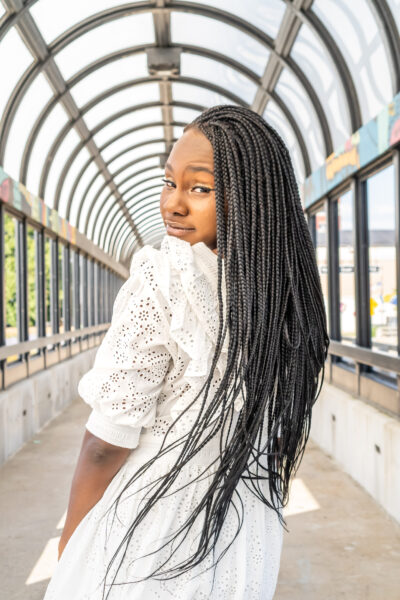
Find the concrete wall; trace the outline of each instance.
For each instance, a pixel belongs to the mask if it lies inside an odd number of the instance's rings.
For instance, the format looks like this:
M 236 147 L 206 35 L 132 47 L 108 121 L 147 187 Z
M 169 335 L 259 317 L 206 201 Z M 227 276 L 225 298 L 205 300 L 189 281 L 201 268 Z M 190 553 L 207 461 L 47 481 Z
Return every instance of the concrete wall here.
M 319 446 L 336 460 L 344 471 L 348 473 L 392 516 L 400 523 L 400 422 L 394 418 L 385 414 L 345 391 L 324 382 L 321 392 L 313 408 L 313 412 L 310 436 Z
M 77 384 L 82 375 L 91 368 L 98 347 L 94 347 L 47 369 L 39 372 L 26 379 L 11 386 L 7 390 L 0 392 L 0 465 L 20 449 L 23 444 L 29 440 L 49 421 L 62 411 L 77 395 Z

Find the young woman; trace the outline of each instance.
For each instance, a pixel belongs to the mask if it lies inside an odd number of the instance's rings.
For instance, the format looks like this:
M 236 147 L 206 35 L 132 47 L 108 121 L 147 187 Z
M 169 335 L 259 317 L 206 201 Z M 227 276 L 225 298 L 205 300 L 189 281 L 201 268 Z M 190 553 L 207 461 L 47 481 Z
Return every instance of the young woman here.
M 146 244 L 132 258 L 130 276 L 119 291 L 114 304 L 111 325 L 96 354 L 94 365 L 80 380 L 78 392 L 92 408 L 72 484 L 66 522 L 59 545 L 59 560 L 44 600 L 167 600 L 272 600 L 278 576 L 285 521 L 281 512 L 288 499 L 289 483 L 302 458 L 309 433 L 312 406 L 318 396 L 329 342 L 322 294 L 314 250 L 302 209 L 289 152 L 276 131 L 252 110 L 232 105 L 219 105 L 206 110 L 184 129 L 182 137 L 175 143 L 166 163 L 159 208 L 167 231 L 158 250 Z

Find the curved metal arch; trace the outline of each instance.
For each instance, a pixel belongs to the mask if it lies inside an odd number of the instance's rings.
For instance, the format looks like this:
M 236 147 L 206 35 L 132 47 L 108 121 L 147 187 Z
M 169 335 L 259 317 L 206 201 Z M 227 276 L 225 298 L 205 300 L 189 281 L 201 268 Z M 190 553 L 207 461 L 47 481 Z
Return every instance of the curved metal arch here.
M 227 12 L 212 7 L 190 4 L 184 2 L 176 3 L 171 2 L 167 7 L 157 8 L 135 4 L 135 5 L 124 5 L 123 15 L 152 11 L 152 13 L 168 11 L 180 11 L 198 14 L 221 21 L 231 26 L 239 29 L 265 46 L 276 56 L 279 61 L 290 69 L 287 60 L 275 50 L 272 38 L 262 31 L 246 21 Z M 121 11 L 121 7 L 117 7 L 90 17 L 71 28 L 56 39 L 49 47 L 50 55 L 53 56 L 70 43 L 85 33 L 103 24 L 119 18 Z M 331 154 L 332 143 L 329 128 L 325 113 L 314 91 L 310 99 L 319 121 L 325 145 L 325 155 Z M 300 81 L 307 93 L 313 89 L 305 74 L 299 68 Z M 3 141 L 9 135 L 0 129 L 0 138 L 3 133 Z M 0 163 L 2 149 L 0 144 Z M 148 43 L 148 47 L 153 45 Z
M 124 224 L 116 235 L 116 237 L 113 246 L 113 256 L 117 257 L 118 253 L 118 248 L 122 249 L 126 242 L 130 237 L 129 232 L 126 228 L 125 224 Z M 153 217 L 153 227 L 156 226 L 156 222 Z
M 392 85 L 392 95 L 394 96 L 400 89 L 400 37 L 395 20 L 386 0 L 368 0 L 375 19 L 380 25 L 379 29 L 382 35 L 383 44 L 388 58 L 389 68 Z
M 120 226 L 122 220 L 123 225 L 123 220 L 121 216 L 115 216 L 110 219 L 107 233 L 104 239 L 104 247 L 110 249 L 113 245 L 114 241 L 114 237 L 116 229 Z M 153 204 L 148 205 L 144 205 L 143 209 L 147 209 L 139 217 L 141 217 L 145 214 L 150 211 L 155 211 L 161 216 L 159 205 L 160 204 L 156 202 L 151 203 Z M 142 219 L 137 222 L 142 223 Z
M 188 3 L 182 0 L 178 2 L 171 1 L 164 7 L 154 7 L 150 9 L 153 14 L 168 12 L 186 12 L 200 15 L 223 22 L 227 25 L 240 30 L 254 39 L 269 50 L 285 66 L 290 69 L 292 65 L 287 62 L 287 57 L 282 55 L 276 50 L 274 40 L 266 33 L 247 21 L 233 14 L 211 6 Z M 79 37 L 101 25 L 120 18 L 121 12 L 121 7 L 116 7 L 91 16 L 60 35 L 49 47 L 51 53 L 55 54 Z M 297 70 L 296 76 L 301 76 L 299 80 L 309 97 L 318 118 L 325 146 L 325 153 L 327 157 L 333 150 L 331 134 L 324 110 L 312 85 L 298 65 L 291 59 L 292 64 L 296 64 Z M 124 15 L 146 12 L 150 8 L 136 3 L 124 5 Z M 352 100 L 357 102 L 357 96 Z M 330 49 L 326 47 L 330 54 Z M 174 43 L 169 45 L 173 47 Z
M 112 252 L 115 257 L 118 244 L 121 244 L 121 249 L 127 238 L 128 239 L 131 237 L 127 229 L 125 224 L 122 224 L 119 231 L 115 233 L 114 241 L 109 251 Z M 154 229 L 163 225 L 162 219 L 159 219 L 157 214 L 154 214 L 147 217 L 143 222 L 147 229 Z
M 350 119 L 351 130 L 350 134 L 360 128 L 362 124 L 361 109 L 356 87 L 351 74 L 344 57 L 330 32 L 316 14 L 310 7 L 306 10 L 297 8 L 290 0 L 283 0 L 288 8 L 304 23 L 307 24 L 316 35 L 322 45 L 327 51 L 330 56 L 335 67 L 347 101 L 347 109 Z M 286 57 L 291 60 L 291 57 Z
M 148 155 L 144 157 L 141 157 L 132 161 L 118 171 L 114 174 L 112 174 L 112 180 L 116 174 L 120 174 L 126 168 L 128 168 L 134 164 L 141 162 L 146 158 L 153 157 L 159 157 L 159 152 L 154 154 Z M 96 203 L 100 195 L 105 188 L 108 182 L 104 182 L 96 194 L 92 201 L 88 211 L 88 215 L 93 210 Z M 87 215 L 85 223 L 84 230 L 85 235 L 87 234 L 89 221 L 89 217 Z M 104 200 L 103 204 L 108 200 L 111 194 L 109 194 Z M 123 181 L 118 184 L 121 185 L 125 180 L 121 180 Z M 130 176 L 126 180 L 129 180 Z
M 68 210 L 72 209 L 74 195 L 78 185 L 84 172 L 88 167 L 91 161 L 87 161 L 87 162 L 82 168 L 80 172 L 77 176 L 75 180 L 74 184 L 71 189 L 71 192 L 68 203 Z M 79 221 L 82 210 L 86 200 L 87 192 L 90 190 L 87 188 L 81 198 L 76 200 L 79 202 L 78 215 L 77 221 Z M 158 140 L 156 140 L 141 142 L 138 147 L 147 145 L 150 143 L 164 143 L 166 139 L 162 138 Z M 99 190 L 97 190 L 101 193 L 108 183 L 104 181 Z M 88 229 L 88 224 L 89 220 L 87 217 L 85 224 L 85 233 Z M 93 204 L 90 205 L 90 211 L 93 207 Z M 114 175 L 113 173 L 111 179 L 114 179 Z
M 120 152 L 121 156 L 125 153 L 137 147 L 144 146 L 153 143 L 160 143 L 165 142 L 165 138 L 159 138 L 161 139 L 150 140 L 142 142 L 136 145 L 132 146 L 125 151 L 121 153 Z M 80 202 L 80 206 L 78 214 L 80 215 L 82 209 L 87 199 L 87 194 L 92 184 L 98 175 L 97 175 L 92 178 L 90 183 L 81 197 Z M 107 167 L 109 167 L 109 165 L 112 161 L 106 163 Z M 156 166 L 151 168 L 157 168 Z M 122 198 L 123 196 L 122 192 L 121 194 Z M 147 178 L 150 179 L 152 178 Z M 137 185 L 139 184 L 134 184 Z M 73 201 L 72 204 L 73 206 Z
M 91 139 L 100 131 L 108 125 L 118 119 L 132 112 L 146 108 L 158 107 L 162 107 L 164 105 L 160 102 L 154 102 L 152 103 L 145 103 L 124 109 L 107 118 L 92 130 L 91 135 L 89 139 Z M 184 102 L 173 102 L 170 106 L 176 106 L 189 108 L 200 111 L 204 110 L 204 107 L 192 103 Z M 86 143 L 86 140 L 84 144 L 80 143 L 79 146 L 79 152 Z M 70 200 L 67 205 L 70 207 Z M 105 146 L 101 147 L 104 148 Z
M 100 228 L 98 236 L 99 242 L 101 242 L 101 247 L 103 247 L 103 245 L 105 242 L 105 236 L 103 239 L 103 230 L 105 226 L 105 221 L 103 221 Z M 108 199 L 107 197 L 104 201 L 103 206 L 98 212 L 97 214 L 100 215 L 101 210 L 102 210 L 105 205 L 105 204 Z M 137 171 L 136 173 L 132 174 L 127 178 L 126 179 L 127 181 L 133 177 L 136 176 Z
M 112 244 L 113 237 L 115 229 L 120 223 L 123 219 L 123 215 L 117 216 L 113 215 L 110 219 L 106 236 L 104 238 L 104 246 L 109 248 Z M 152 210 L 155 206 L 160 214 L 159 204 L 158 202 L 154 202 L 147 204 L 142 205 L 142 201 L 147 200 L 150 198 L 156 198 L 156 194 L 152 194 L 139 201 L 135 204 L 141 204 L 140 208 L 149 208 Z M 113 229 L 111 225 L 115 223 L 113 226 Z
M 125 265 L 131 263 L 132 254 L 129 255 L 128 253 L 133 241 L 126 238 L 120 252 L 120 262 Z M 161 242 L 163 235 L 162 236 L 163 230 L 165 233 L 165 228 L 161 227 L 156 227 L 153 234 L 144 242 L 144 245 L 153 245 L 153 239 L 156 243 Z
M 120 60 L 128 56 L 143 53 L 146 49 L 153 45 L 139 45 L 130 48 L 121 50 L 110 54 L 89 64 L 67 81 L 67 86 L 69 90 L 86 77 L 95 71 L 112 62 Z M 195 46 L 182 44 L 176 45 L 171 44 L 171 47 L 179 47 L 184 52 L 202 56 L 225 64 L 231 68 L 235 69 L 255 83 L 256 85 L 260 85 L 260 78 L 252 71 L 237 61 L 215 51 L 210 50 Z M 34 144 L 40 129 L 40 125 L 58 102 L 61 96 L 53 96 L 48 102 L 38 117 L 32 129 L 25 146 L 21 166 L 19 178 L 21 182 L 25 183 L 27 174 L 28 165 L 32 150 Z
M 126 201 L 126 205 L 128 209 L 135 209 L 131 214 L 136 215 L 141 209 L 144 201 L 149 201 L 143 206 L 149 206 L 155 203 L 151 200 L 154 198 L 158 198 L 158 204 L 160 198 L 159 194 L 159 190 L 152 188 L 156 190 L 143 198 L 137 199 L 137 195 L 134 195 Z M 128 208 L 128 202 L 132 202 L 131 203 Z
M 309 153 L 302 134 L 297 123 L 295 119 L 291 113 L 286 113 L 286 105 L 278 95 L 274 92 L 270 92 L 270 97 L 277 105 L 286 117 L 289 124 L 290 125 L 299 145 L 300 151 L 302 157 L 304 168 L 305 174 L 305 178 L 311 174 L 311 163 Z
M 60 177 L 56 192 L 56 201 L 58 205 L 62 191 L 63 184 L 69 170 L 78 154 L 86 144 L 84 142 L 80 142 L 71 153 L 65 164 Z M 80 171 L 71 189 L 67 205 L 66 217 L 68 220 L 74 195 L 79 182 L 77 182 L 94 159 L 93 157 L 89 157 L 89 158 Z M 99 148 L 100 154 L 108 145 L 130 133 L 149 127 L 158 126 L 158 125 L 163 126 L 163 122 L 156 122 L 148 124 L 142 125 L 131 128 L 122 133 L 120 136 L 116 136 Z M 181 126 L 183 122 L 175 121 L 170 124 L 173 125 Z M 131 109 L 133 111 L 142 109 L 142 105 L 138 105 L 139 108 L 135 107 Z M 91 137 L 93 137 L 99 131 L 95 131 Z M 171 141 L 175 141 L 174 137 Z M 148 141 L 143 143 L 149 143 Z
M 91 239 L 93 239 L 95 226 L 96 225 L 93 225 L 91 231 L 89 231 L 89 225 L 88 228 L 88 234 Z M 156 176 L 152 177 L 149 177 L 142 181 L 150 181 L 151 179 L 155 179 Z M 95 224 L 96 222 L 96 217 L 97 216 L 93 215 L 94 223 Z M 122 200 L 124 197 L 122 192 L 122 194 Z M 136 186 L 131 186 L 134 187 Z
M 165 235 L 166 233 L 165 227 L 154 228 L 154 234 L 155 235 L 151 234 L 148 239 L 152 239 L 158 235 L 158 231 Z M 136 250 L 137 244 L 136 245 L 133 249 L 131 255 L 127 257 L 127 260 L 130 261 L 132 256 L 135 251 Z M 145 235 L 145 233 L 150 229 L 148 228 L 144 229 L 146 230 L 142 230 L 142 234 Z M 131 247 L 135 242 L 133 239 L 130 244 Z M 146 241 L 145 244 L 149 243 L 150 242 Z
M 67 176 L 67 174 L 73 163 L 76 158 L 85 145 L 85 142 L 80 142 L 71 153 L 66 162 L 60 176 L 59 182 L 57 186 L 56 195 L 57 207 L 59 204 L 60 198 L 62 191 L 63 185 Z M 82 178 L 83 173 L 95 158 L 89 157 L 89 158 L 81 169 L 78 176 L 75 180 L 70 192 L 67 204 L 66 217 L 68 220 L 71 209 L 72 202 L 78 183 L 80 183 L 76 180 Z M 148 127 L 152 127 L 154 124 L 144 124 L 130 129 L 129 132 L 131 132 Z M 108 146 L 108 143 L 100 147 L 99 151 L 101 151 Z M 115 139 L 119 139 L 117 135 Z
M 161 172 L 156 175 L 152 175 L 143 179 L 140 180 L 133 184 L 121 193 L 123 198 L 124 198 L 125 195 L 131 191 L 136 187 L 152 180 L 158 179 L 160 186 L 161 184 L 161 180 L 160 178 L 162 174 L 162 169 L 159 167 L 154 167 L 152 168 L 157 169 Z M 127 181 L 128 181 L 137 175 L 133 174 Z M 153 169 L 151 169 L 148 169 L 149 171 Z
M 1 17 L 0 22 L 0 43 L 5 36 L 12 27 L 17 24 L 23 14 L 24 14 L 39 0 L 25 0 L 24 4 L 21 7 L 17 12 L 9 12 L 7 8 L 5 14 Z
M 110 196 L 110 193 L 103 201 L 99 208 L 97 212 L 97 214 L 98 216 L 103 209 Z M 149 155 L 142 157 L 141 161 L 140 162 L 149 158 L 155 157 L 159 157 L 159 156 L 158 152 L 157 154 Z M 92 201 L 97 203 L 98 196 L 97 198 Z M 120 182 L 120 186 L 122 183 L 123 182 Z M 155 168 L 153 167 L 148 167 L 151 168 Z M 127 181 L 129 178 L 128 176 Z M 100 195 L 99 193 L 98 197 Z M 102 226 L 103 228 L 103 223 Z M 100 236 L 99 239 L 100 241 Z
M 121 252 L 121 257 L 120 262 L 129 269 L 132 261 L 134 252 L 132 250 L 132 240 L 129 244 L 127 239 L 124 248 Z M 154 234 L 150 235 L 148 239 L 150 241 L 145 241 L 143 245 L 149 245 L 159 247 L 161 243 L 163 237 L 161 229 L 155 229 Z
M 113 87 L 98 95 L 80 109 L 79 118 L 83 118 L 86 113 L 104 100 L 126 89 L 132 88 L 144 84 L 149 85 L 155 82 L 159 82 L 163 81 L 163 77 L 156 77 L 152 78 L 141 78 L 124 82 Z M 75 121 L 70 120 L 63 127 L 54 141 L 45 159 L 41 174 L 39 188 L 39 196 L 43 198 L 45 195 L 45 190 L 50 169 L 55 156 L 64 138 L 75 125 Z M 215 84 L 194 78 L 181 76 L 174 81 L 195 85 L 225 96 L 235 103 L 241 106 L 249 106 L 244 101 L 234 94 L 222 87 Z
M 122 223 L 118 230 L 118 231 L 113 232 L 114 236 L 113 240 L 108 247 L 107 252 L 111 254 L 113 256 L 115 256 L 116 246 L 117 245 L 120 234 L 124 228 L 126 228 L 127 223 L 125 222 L 123 223 Z M 143 221 L 149 221 L 149 217 L 144 218 L 146 219 L 141 220 L 137 221 L 139 226 Z

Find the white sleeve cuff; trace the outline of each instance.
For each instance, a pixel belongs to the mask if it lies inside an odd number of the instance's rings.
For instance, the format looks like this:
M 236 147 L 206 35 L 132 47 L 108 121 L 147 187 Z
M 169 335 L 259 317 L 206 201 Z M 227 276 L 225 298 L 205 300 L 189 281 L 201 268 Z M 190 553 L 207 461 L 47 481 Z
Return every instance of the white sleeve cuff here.
M 93 408 L 86 425 L 86 429 L 95 436 L 111 444 L 125 448 L 133 449 L 138 446 L 141 429 L 141 427 L 135 427 L 124 425 L 118 425 L 112 422 L 112 420 Z

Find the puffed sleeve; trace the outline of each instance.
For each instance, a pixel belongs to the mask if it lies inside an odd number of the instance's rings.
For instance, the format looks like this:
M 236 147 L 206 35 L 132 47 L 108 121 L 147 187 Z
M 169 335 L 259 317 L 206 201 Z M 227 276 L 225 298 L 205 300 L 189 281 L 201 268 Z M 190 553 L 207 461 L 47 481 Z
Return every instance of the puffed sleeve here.
M 78 382 L 78 394 L 93 408 L 85 427 L 92 433 L 110 444 L 132 449 L 138 446 L 141 428 L 150 426 L 155 422 L 157 400 L 172 357 L 167 347 L 169 326 L 165 309 L 154 290 L 154 278 L 149 280 L 148 273 L 139 260 L 139 269 L 131 268 L 131 274 L 119 290 L 113 306 L 111 324 L 96 353 L 93 366 Z

